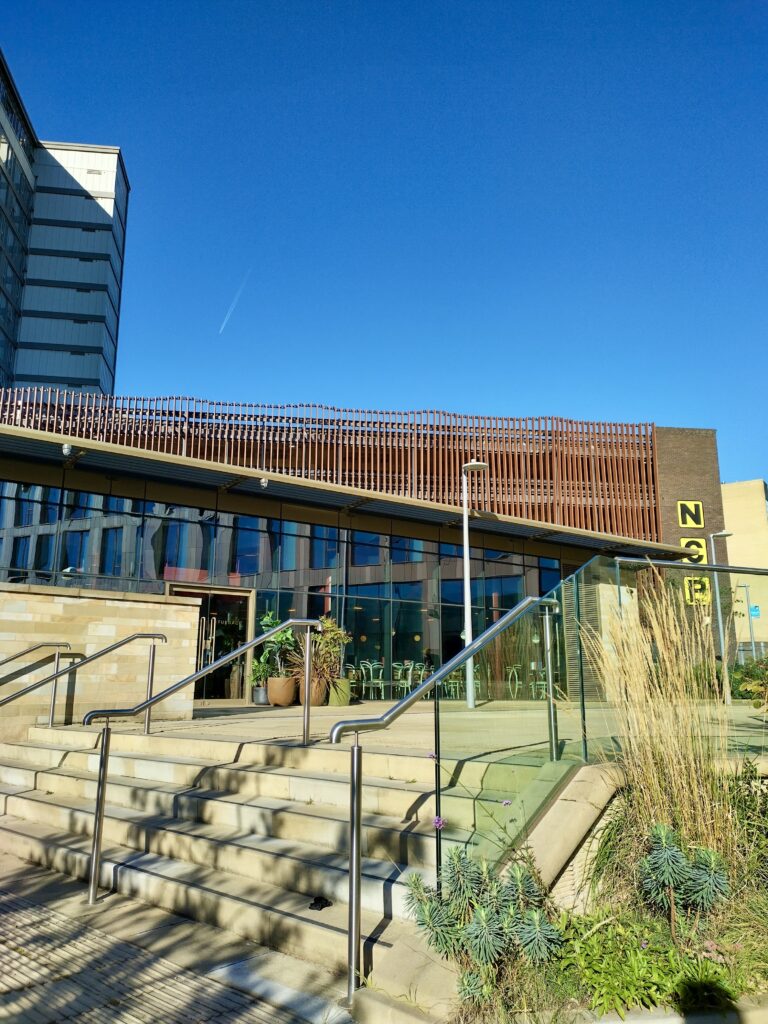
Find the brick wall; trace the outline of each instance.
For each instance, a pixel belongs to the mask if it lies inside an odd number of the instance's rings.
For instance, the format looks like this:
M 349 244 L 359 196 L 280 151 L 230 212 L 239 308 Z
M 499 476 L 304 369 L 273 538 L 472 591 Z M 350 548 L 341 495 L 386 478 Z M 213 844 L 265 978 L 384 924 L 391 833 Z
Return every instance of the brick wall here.
M 68 641 L 75 652 L 85 657 L 129 634 L 141 632 L 165 633 L 168 642 L 157 645 L 154 681 L 155 693 L 195 670 L 199 598 L 120 594 L 87 590 L 0 584 L 0 660 L 42 641 Z M 138 640 L 111 655 L 59 680 L 56 713 L 57 724 L 80 721 L 86 712 L 96 707 L 134 705 L 146 696 L 149 640 Z M 47 723 L 51 686 L 46 686 L 0 709 L 0 737 L 22 736 L 29 725 L 44 717 Z M 0 669 L 0 696 L 6 696 L 53 671 L 52 652 L 43 650 Z M 154 718 L 191 718 L 194 687 L 188 687 L 154 709 Z M 34 672 L 22 679 L 22 672 L 34 666 Z
M 716 437 L 716 431 L 708 429 L 671 428 L 656 427 L 654 432 L 657 467 L 657 494 L 660 505 L 662 541 L 677 546 L 684 539 L 695 539 L 706 545 L 709 534 L 724 530 L 724 520 Z M 717 561 L 727 562 L 726 542 L 716 541 Z M 680 500 L 690 507 L 683 510 L 684 524 L 680 524 L 678 504 Z M 698 509 L 696 503 L 700 503 L 702 526 L 697 523 Z

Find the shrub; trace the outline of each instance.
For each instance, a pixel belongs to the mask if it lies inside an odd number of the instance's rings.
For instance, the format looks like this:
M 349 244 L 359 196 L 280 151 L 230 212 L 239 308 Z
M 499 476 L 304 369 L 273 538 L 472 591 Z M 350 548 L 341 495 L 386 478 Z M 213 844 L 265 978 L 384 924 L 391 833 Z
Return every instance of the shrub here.
M 504 878 L 486 862 L 474 860 L 462 849 L 455 847 L 449 850 L 441 881 L 441 892 L 426 885 L 420 875 L 413 875 L 408 882 L 408 907 L 431 947 L 443 957 L 455 961 L 459 967 L 458 994 L 463 1001 L 475 1004 L 489 1003 L 504 987 L 504 974 L 515 960 L 538 965 L 546 963 L 556 955 L 561 943 L 561 934 L 546 914 L 544 894 L 529 865 L 522 861 L 513 862 Z

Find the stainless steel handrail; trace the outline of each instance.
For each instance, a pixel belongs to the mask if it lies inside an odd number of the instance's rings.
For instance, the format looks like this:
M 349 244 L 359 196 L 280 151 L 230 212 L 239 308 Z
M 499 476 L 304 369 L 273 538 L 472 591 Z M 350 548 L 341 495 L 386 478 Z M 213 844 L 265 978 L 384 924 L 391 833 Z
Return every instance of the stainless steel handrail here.
M 403 698 L 377 718 L 354 719 L 337 722 L 331 729 L 329 738 L 332 743 L 339 743 L 345 734 L 354 733 L 355 739 L 350 751 L 349 895 L 347 1003 L 351 1005 L 361 979 L 360 937 L 361 842 L 362 776 L 362 749 L 359 743 L 359 733 L 385 729 L 414 704 L 434 690 L 435 686 L 460 667 L 534 606 L 546 609 L 560 606 L 556 599 L 526 597 Z M 440 774 L 438 701 L 435 701 L 435 815 L 440 818 Z M 550 717 L 550 751 L 557 738 L 555 718 L 554 737 Z M 440 832 L 436 831 L 437 847 L 436 855 L 438 870 L 440 863 Z M 548 657 L 547 672 L 551 674 L 551 657 Z M 554 691 L 550 681 L 548 687 L 550 696 Z M 549 622 L 547 622 L 547 637 L 549 637 Z
M 311 632 L 313 628 L 321 629 L 321 621 L 314 619 L 289 619 L 272 628 L 155 695 L 151 691 L 151 674 L 148 684 L 147 698 L 135 706 L 128 708 L 94 709 L 84 716 L 83 725 L 90 725 L 96 718 L 107 718 L 101 733 L 100 753 L 89 876 L 88 903 L 92 905 L 96 902 L 101 856 L 101 849 L 111 733 L 109 719 L 113 717 L 129 717 L 145 711 L 144 734 L 149 735 L 151 708 L 165 699 L 239 657 L 249 650 L 269 639 L 283 629 L 301 627 L 306 628 L 304 668 L 303 705 L 303 742 L 305 746 L 309 745 L 311 680 Z
M 134 633 L 86 657 L 80 661 L 63 669 L 59 669 L 57 656 L 54 673 L 0 700 L 0 708 L 10 703 L 48 683 L 53 683 L 49 716 L 49 727 L 53 726 L 54 713 L 56 697 L 57 681 L 61 676 L 67 675 L 73 671 L 78 671 L 83 667 L 128 644 L 138 639 L 149 639 L 167 642 L 167 637 L 160 633 Z M 149 673 L 151 678 L 154 666 L 154 643 L 151 648 Z
M 0 669 L 9 663 L 42 648 L 57 648 L 71 650 L 71 645 L 66 642 L 41 642 L 0 661 Z

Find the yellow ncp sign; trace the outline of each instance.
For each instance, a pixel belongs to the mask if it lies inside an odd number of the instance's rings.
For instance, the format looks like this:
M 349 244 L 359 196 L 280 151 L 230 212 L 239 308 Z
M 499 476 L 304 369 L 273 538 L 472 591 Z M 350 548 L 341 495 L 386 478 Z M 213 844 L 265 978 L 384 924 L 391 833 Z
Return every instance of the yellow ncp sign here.
M 711 601 L 711 591 L 710 582 L 707 577 L 684 577 L 684 591 L 686 604 L 691 605 L 701 604 L 704 605 L 709 605 Z
M 681 528 L 692 528 L 703 529 L 705 525 L 704 517 L 703 502 L 696 500 L 679 500 L 677 504 L 678 523 Z
M 704 537 L 680 537 L 680 543 L 681 547 L 686 549 L 690 552 L 681 560 L 683 561 L 695 564 L 706 562 L 707 554 L 706 541 Z

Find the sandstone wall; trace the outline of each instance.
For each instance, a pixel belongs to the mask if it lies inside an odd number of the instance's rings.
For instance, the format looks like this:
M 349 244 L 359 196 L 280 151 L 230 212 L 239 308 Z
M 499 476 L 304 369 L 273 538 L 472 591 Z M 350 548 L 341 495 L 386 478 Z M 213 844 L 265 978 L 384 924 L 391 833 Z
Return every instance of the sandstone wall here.
M 86 657 L 130 634 L 142 632 L 164 633 L 168 643 L 157 643 L 154 682 L 154 693 L 194 671 L 199 611 L 198 598 L 129 594 L 79 589 L 0 584 L 0 661 L 41 641 L 68 641 L 74 654 Z M 127 707 L 145 698 L 150 640 L 138 640 L 59 680 L 56 707 L 56 724 L 79 722 L 87 711 L 97 707 Z M 51 689 L 50 684 L 0 709 L 0 738 L 22 737 L 28 726 L 48 717 Z M 0 699 L 53 672 L 53 652 L 44 649 L 0 669 Z M 192 718 L 193 685 L 158 705 L 152 716 L 158 720 Z M 62 667 L 77 660 L 62 655 Z

